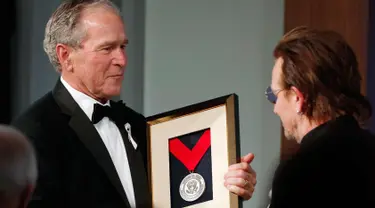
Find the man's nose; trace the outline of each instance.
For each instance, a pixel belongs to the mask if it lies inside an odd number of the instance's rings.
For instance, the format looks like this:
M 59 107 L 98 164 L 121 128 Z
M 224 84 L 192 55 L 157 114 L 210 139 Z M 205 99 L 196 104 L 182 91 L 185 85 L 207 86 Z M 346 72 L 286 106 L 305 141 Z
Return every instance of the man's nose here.
M 125 50 L 123 49 L 118 49 L 115 53 L 115 64 L 121 67 L 122 68 L 126 66 L 127 62 L 127 55 Z

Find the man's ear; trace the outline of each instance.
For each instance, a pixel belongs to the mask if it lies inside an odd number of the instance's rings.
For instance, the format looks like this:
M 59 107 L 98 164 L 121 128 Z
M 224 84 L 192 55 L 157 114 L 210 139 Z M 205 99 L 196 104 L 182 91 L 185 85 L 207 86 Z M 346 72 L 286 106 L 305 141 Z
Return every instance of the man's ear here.
M 303 105 L 305 101 L 305 98 L 302 92 L 297 88 L 293 86 L 292 85 L 291 89 L 295 94 L 294 100 L 295 98 L 294 102 L 296 102 L 296 113 L 301 114 L 303 110 Z
M 72 71 L 73 69 L 71 61 L 71 54 L 72 50 L 71 47 L 68 46 L 64 44 L 57 44 L 56 47 L 56 53 L 58 58 L 59 64 L 60 62 L 61 67 L 69 71 Z

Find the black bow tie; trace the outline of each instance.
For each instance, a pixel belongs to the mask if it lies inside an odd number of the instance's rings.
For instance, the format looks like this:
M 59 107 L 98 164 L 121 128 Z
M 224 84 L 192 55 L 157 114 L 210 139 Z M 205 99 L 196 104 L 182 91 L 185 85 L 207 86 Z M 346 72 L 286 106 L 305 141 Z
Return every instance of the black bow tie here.
M 102 120 L 104 117 L 108 117 L 110 120 L 115 121 L 116 115 L 116 114 L 115 110 L 111 107 L 107 105 L 105 106 L 101 105 L 95 102 L 92 117 L 92 123 L 95 124 Z

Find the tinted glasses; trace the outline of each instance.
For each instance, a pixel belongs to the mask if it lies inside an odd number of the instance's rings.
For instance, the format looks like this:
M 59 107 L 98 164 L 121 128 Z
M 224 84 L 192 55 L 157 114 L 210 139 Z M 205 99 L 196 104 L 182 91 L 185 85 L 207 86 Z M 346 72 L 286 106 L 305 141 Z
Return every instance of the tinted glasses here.
M 283 89 L 276 90 L 276 92 L 273 92 L 270 86 L 268 86 L 265 92 L 266 99 L 267 98 L 271 103 L 275 104 L 277 100 L 277 95 L 279 92 L 283 90 Z

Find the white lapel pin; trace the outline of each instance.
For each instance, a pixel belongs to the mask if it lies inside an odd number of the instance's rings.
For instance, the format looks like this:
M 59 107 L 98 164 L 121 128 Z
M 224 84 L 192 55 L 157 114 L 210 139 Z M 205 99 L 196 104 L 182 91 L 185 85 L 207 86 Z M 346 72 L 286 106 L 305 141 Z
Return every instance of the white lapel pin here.
M 131 133 L 131 125 L 128 123 L 126 123 L 125 126 L 125 130 L 126 130 L 128 134 L 128 138 L 129 140 L 132 144 L 135 150 L 136 148 L 137 150 L 137 144 L 134 140 Z

